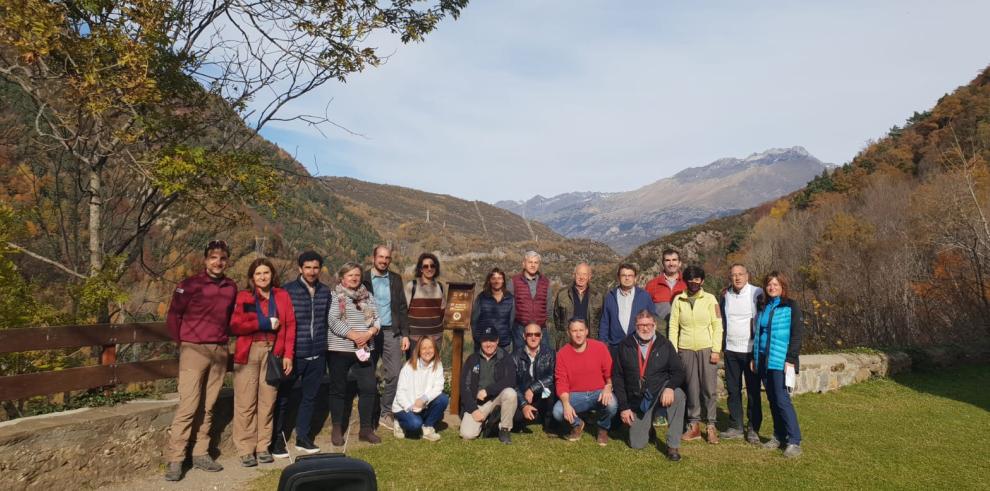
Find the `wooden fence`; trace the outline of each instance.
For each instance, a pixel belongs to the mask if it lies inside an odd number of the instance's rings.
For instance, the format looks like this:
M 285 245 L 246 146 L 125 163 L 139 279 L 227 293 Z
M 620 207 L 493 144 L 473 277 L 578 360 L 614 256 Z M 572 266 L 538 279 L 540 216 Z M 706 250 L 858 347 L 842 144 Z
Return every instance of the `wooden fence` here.
M 115 385 L 178 377 L 178 361 L 174 359 L 117 363 L 116 354 L 117 346 L 123 344 L 173 341 L 164 322 L 153 323 L 105 324 L 5 329 L 0 331 L 0 354 L 96 346 L 102 346 L 100 365 L 6 376 L 0 377 L 0 401 L 16 400 L 35 396 L 55 394 L 68 391 L 90 389 Z

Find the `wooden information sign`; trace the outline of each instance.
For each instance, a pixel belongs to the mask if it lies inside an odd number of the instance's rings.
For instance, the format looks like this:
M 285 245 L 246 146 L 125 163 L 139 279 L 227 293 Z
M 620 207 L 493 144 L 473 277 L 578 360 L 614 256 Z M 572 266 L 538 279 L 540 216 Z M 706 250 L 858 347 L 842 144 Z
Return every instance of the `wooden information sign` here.
M 459 416 L 459 406 L 460 374 L 463 362 L 464 331 L 471 329 L 471 316 L 474 299 L 474 283 L 458 283 L 452 282 L 447 284 L 446 299 L 446 309 L 444 317 L 444 329 L 452 330 L 451 375 L 451 390 L 450 413 Z

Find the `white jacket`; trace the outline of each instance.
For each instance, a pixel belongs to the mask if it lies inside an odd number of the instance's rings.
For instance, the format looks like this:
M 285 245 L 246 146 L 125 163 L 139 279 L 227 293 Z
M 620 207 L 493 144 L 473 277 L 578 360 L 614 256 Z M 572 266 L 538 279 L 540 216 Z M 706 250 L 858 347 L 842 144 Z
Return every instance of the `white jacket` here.
M 417 369 L 413 369 L 408 363 L 403 363 L 397 384 L 396 395 L 393 402 L 392 409 L 393 413 L 411 410 L 416 400 L 421 397 L 425 399 L 424 406 L 441 394 L 444 388 L 444 373 L 441 361 L 437 358 L 435 362 L 436 368 L 424 365 L 421 360 L 417 360 Z

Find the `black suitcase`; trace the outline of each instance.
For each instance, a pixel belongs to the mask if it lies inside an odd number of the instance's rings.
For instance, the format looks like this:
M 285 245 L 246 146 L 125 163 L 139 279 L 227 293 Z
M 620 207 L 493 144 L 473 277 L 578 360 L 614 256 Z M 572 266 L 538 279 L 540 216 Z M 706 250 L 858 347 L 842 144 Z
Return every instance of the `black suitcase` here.
M 377 491 L 376 477 L 372 466 L 364 461 L 347 457 L 341 453 L 299 456 L 293 464 L 283 469 L 279 482 L 278 491 L 315 491 L 330 490 L 353 491 Z

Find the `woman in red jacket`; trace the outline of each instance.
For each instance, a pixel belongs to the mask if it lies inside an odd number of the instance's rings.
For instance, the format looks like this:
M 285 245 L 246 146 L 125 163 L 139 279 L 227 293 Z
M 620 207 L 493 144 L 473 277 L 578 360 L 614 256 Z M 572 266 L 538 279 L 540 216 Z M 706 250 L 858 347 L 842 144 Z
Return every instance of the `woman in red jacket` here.
M 273 458 L 269 448 L 272 436 L 273 412 L 277 388 L 266 383 L 265 378 L 268 351 L 274 349 L 275 354 L 282 358 L 283 370 L 286 375 L 291 372 L 295 339 L 296 322 L 290 297 L 286 291 L 278 287 L 278 281 L 273 264 L 266 258 L 258 258 L 251 263 L 248 270 L 248 288 L 238 292 L 231 321 L 231 333 L 237 336 L 234 358 L 234 394 L 233 439 L 243 466 L 248 467 L 256 466 L 258 462 L 271 463 Z

